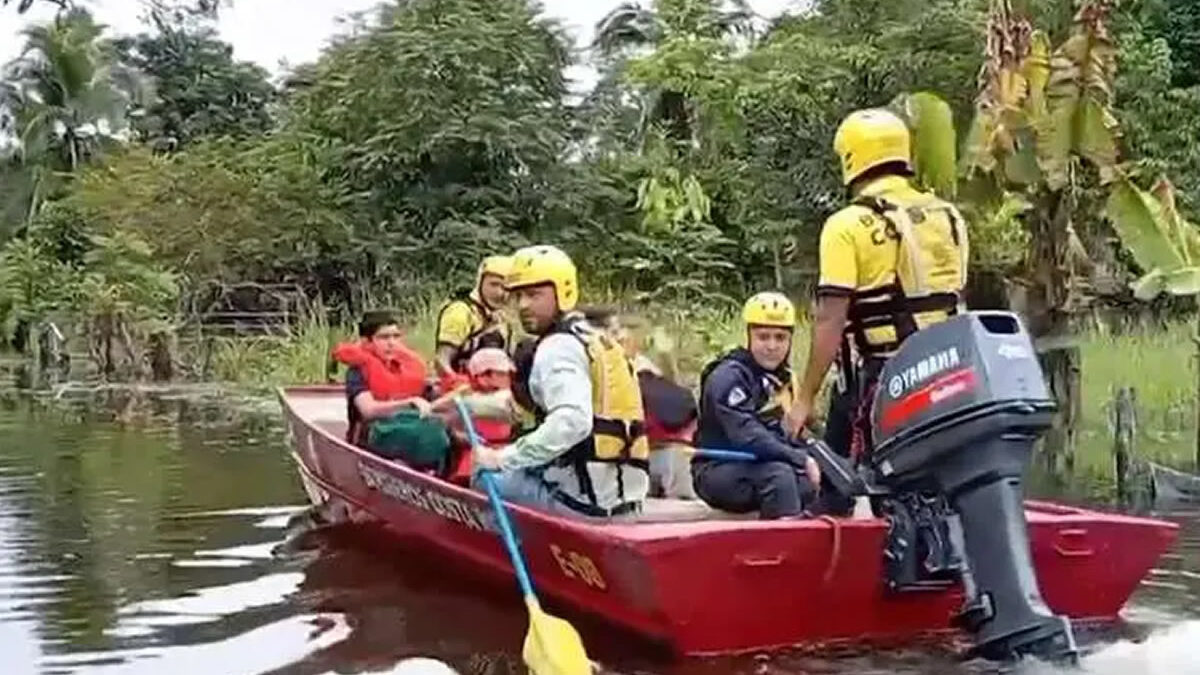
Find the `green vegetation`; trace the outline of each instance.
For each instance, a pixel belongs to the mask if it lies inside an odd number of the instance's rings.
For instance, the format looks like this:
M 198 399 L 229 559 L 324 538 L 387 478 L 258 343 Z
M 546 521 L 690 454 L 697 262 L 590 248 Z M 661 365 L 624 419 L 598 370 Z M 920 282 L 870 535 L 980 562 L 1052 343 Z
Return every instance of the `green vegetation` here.
M 1172 322 L 1139 327 L 1118 333 L 1097 326 L 1081 334 L 1082 394 L 1079 449 L 1074 460 L 1076 472 L 1091 481 L 1102 481 L 1093 487 L 1101 492 L 1110 488 L 1112 468 L 1112 434 L 1109 428 L 1110 404 L 1118 387 L 1136 387 L 1140 457 L 1186 468 L 1191 462 L 1195 432 L 1194 404 L 1196 373 L 1195 347 L 1191 338 L 1194 328 L 1186 323 Z M 272 338 L 226 339 L 216 341 L 212 359 L 212 378 L 265 389 L 290 384 L 326 381 L 329 347 L 340 340 L 351 339 L 356 331 L 352 325 L 332 326 L 314 317 L 287 334 Z M 637 315 L 651 327 L 646 351 L 661 365 L 672 360 L 682 382 L 697 387 L 700 369 L 713 357 L 741 342 L 740 318 L 733 312 L 714 312 L 705 314 L 664 308 L 657 313 Z M 405 318 L 409 344 L 423 353 L 432 353 L 435 310 L 431 307 Z M 801 327 L 793 354 L 793 362 L 798 368 L 807 349 L 807 331 Z M 819 403 L 816 413 L 823 415 L 825 404 Z
M 1185 232 L 1186 217 L 1200 208 L 1200 114 L 1194 8 L 1180 0 L 819 0 L 803 12 L 754 23 L 743 1 L 661 0 L 621 5 L 600 23 L 586 61 L 601 76 L 592 91 L 572 97 L 565 72 L 579 61 L 563 29 L 527 0 L 411 0 L 388 2 L 274 86 L 260 68 L 236 60 L 211 26 L 219 1 L 151 2 L 144 33 L 113 36 L 71 1 L 39 0 L 62 7 L 56 19 L 25 31 L 26 52 L 0 73 L 0 337 L 30 353 L 53 324 L 109 378 L 175 375 L 270 382 L 324 379 L 327 347 L 367 305 L 388 304 L 414 319 L 413 344 L 426 348 L 438 297 L 471 280 L 479 256 L 536 241 L 556 243 L 575 255 L 588 288 L 609 290 L 602 299 L 645 316 L 671 336 L 681 372 L 695 375 L 705 358 L 739 338 L 733 312 L 747 292 L 773 287 L 804 298 L 814 283 L 819 226 L 844 199 L 829 144 L 838 121 L 856 107 L 890 106 L 905 114 L 917 135 L 918 180 L 961 203 L 972 230 L 972 302 L 1021 310 L 1038 337 L 1069 345 L 1088 315 L 1106 316 L 1137 301 L 1128 282 L 1184 277 L 1192 254 L 1147 255 L 1142 232 Z M 1105 347 L 1144 350 L 1149 368 L 1164 348 L 1186 349 L 1148 329 L 1105 320 L 1099 329 L 1047 357 L 1047 372 L 1065 411 L 1059 438 L 1069 466 L 1076 417 L 1090 439 L 1111 386 L 1140 384 L 1095 355 Z M 236 313 L 265 311 L 229 289 L 247 284 L 295 288 L 304 308 L 264 337 L 212 337 L 203 327 L 215 306 Z M 1148 303 L 1140 313 L 1154 325 L 1183 320 L 1195 303 L 1187 299 Z M 1139 190 L 1165 172 L 1174 180 L 1169 214 L 1159 207 L 1167 192 Z M 1186 393 L 1192 380 L 1178 366 L 1162 376 Z M 2 12 L 23 12 L 32 2 L 4 0 Z M 1070 396 L 1081 364 L 1083 400 Z M 1187 296 L 1186 283 L 1154 287 Z

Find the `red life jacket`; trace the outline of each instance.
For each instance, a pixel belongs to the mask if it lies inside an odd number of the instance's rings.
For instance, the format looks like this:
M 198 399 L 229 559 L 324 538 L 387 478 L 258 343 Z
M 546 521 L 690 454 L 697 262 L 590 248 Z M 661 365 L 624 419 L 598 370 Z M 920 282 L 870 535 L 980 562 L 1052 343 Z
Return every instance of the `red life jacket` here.
M 511 424 L 500 420 L 476 419 L 473 422 L 476 430 L 484 443 L 490 446 L 497 446 L 502 445 L 510 441 L 511 431 Z M 485 394 L 475 384 L 469 376 L 457 373 L 445 373 L 439 379 L 437 387 L 439 397 L 443 396 L 460 387 L 470 387 L 472 391 Z
M 425 392 L 427 370 L 423 358 L 416 352 L 405 346 L 401 346 L 386 362 L 368 341 L 363 341 L 339 344 L 332 351 L 333 358 L 346 365 L 359 368 L 373 397 L 378 400 L 395 400 L 420 396 Z
M 476 430 L 484 444 L 490 447 L 501 447 L 511 440 L 511 425 L 506 422 L 496 420 L 478 419 L 473 421 Z M 472 458 L 470 448 L 463 448 L 454 467 L 450 472 L 448 477 L 452 482 L 468 483 L 472 473 Z
M 499 447 L 509 442 L 511 434 L 511 424 L 507 422 L 496 420 L 479 419 L 475 421 L 476 430 L 484 443 L 493 447 Z
M 437 385 L 437 395 L 442 396 L 452 391 L 461 387 L 471 387 L 471 382 L 469 376 L 456 372 L 452 372 L 443 373 L 439 378 Z

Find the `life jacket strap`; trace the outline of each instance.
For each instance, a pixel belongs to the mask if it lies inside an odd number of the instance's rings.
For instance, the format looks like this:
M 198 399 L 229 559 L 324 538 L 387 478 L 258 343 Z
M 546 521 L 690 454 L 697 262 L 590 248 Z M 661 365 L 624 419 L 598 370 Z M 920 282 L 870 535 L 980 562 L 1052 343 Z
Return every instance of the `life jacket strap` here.
M 869 356 L 889 353 L 897 349 L 902 342 L 918 330 L 915 316 L 924 312 L 942 311 L 949 315 L 957 314 L 960 303 L 960 295 L 953 293 L 935 293 L 920 297 L 911 298 L 906 296 L 897 282 L 865 291 L 854 293 L 848 313 L 847 333 L 861 354 Z M 867 338 L 867 330 L 889 326 L 894 328 L 896 339 L 885 343 L 870 343 Z

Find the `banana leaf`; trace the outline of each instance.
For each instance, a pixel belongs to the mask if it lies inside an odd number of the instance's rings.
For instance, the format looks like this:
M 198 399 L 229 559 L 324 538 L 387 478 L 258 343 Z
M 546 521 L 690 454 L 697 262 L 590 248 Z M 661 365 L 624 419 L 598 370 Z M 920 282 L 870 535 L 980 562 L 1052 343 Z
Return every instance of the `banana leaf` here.
M 1105 207 L 1105 214 L 1113 226 L 1125 247 L 1129 250 L 1137 264 L 1144 272 L 1151 273 L 1158 271 L 1165 273 L 1179 269 L 1187 263 L 1176 244 L 1171 225 L 1166 220 L 1159 202 L 1153 196 L 1139 188 L 1127 178 L 1121 178 L 1114 185 Z
M 944 198 L 953 200 L 957 195 L 957 155 L 956 150 L 957 138 L 951 109 L 945 101 L 936 95 L 928 92 L 918 92 L 913 94 L 902 95 L 899 100 L 901 111 L 911 130 L 913 139 L 912 152 L 915 173 L 919 183 Z

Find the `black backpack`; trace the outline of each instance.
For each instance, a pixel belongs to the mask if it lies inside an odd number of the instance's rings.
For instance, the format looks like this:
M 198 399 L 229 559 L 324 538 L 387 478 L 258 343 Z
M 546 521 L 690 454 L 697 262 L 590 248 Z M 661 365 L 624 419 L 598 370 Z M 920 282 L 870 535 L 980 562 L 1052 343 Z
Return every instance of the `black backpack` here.
M 676 431 L 685 427 L 698 416 L 698 408 L 696 400 L 691 391 L 649 371 L 638 372 L 638 380 L 644 409 L 652 416 L 668 431 Z

